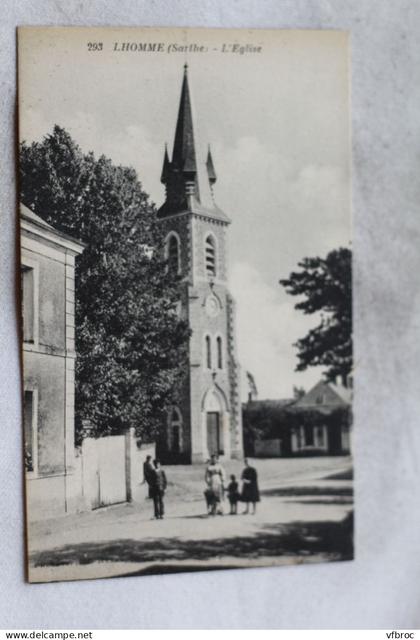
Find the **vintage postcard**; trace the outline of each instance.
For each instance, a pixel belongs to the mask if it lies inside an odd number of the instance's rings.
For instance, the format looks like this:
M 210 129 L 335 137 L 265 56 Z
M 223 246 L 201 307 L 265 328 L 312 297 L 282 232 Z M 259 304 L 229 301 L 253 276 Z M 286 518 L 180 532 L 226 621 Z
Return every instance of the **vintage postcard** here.
M 23 28 L 18 33 L 19 81 L 19 136 L 24 447 L 29 581 L 38 582 L 349 560 L 353 558 L 352 388 L 353 384 L 350 199 L 349 41 L 346 32 L 324 31 L 122 28 Z

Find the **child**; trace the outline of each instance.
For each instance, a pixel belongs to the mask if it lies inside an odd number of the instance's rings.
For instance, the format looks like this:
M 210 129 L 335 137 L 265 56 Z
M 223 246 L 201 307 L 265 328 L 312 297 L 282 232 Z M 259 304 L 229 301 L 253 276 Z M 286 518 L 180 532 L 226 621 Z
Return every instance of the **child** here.
M 227 488 L 228 497 L 230 505 L 230 515 L 237 515 L 237 504 L 240 497 L 238 489 L 238 483 L 234 474 L 230 476 L 231 481 Z

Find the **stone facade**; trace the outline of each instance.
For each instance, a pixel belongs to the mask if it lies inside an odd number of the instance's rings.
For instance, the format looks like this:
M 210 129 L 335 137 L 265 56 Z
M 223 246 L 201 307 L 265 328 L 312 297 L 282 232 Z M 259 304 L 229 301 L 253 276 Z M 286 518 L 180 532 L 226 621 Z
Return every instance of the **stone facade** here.
M 172 160 L 165 154 L 161 180 L 166 186 L 166 200 L 157 213 L 166 238 L 167 257 L 178 255 L 178 269 L 182 279 L 180 313 L 188 322 L 192 332 L 190 340 L 187 366 L 188 374 L 181 404 L 170 412 L 166 428 L 166 442 L 163 446 L 163 456 L 170 461 L 203 462 L 213 453 L 226 458 L 243 456 L 241 408 L 239 393 L 239 365 L 237 359 L 235 341 L 235 315 L 234 302 L 228 288 L 226 245 L 229 218 L 218 208 L 213 199 L 213 186 L 216 180 L 210 149 L 206 161 L 200 160 L 195 148 L 192 116 L 187 73 L 185 68 Z M 176 259 L 169 266 L 175 269 Z
M 74 307 L 75 303 L 74 270 L 75 256 L 83 251 L 82 244 L 58 232 L 28 209 L 21 206 L 21 263 L 23 324 L 24 414 L 25 453 L 29 519 L 76 510 L 78 499 L 78 489 L 74 481 L 74 390 L 75 338 Z

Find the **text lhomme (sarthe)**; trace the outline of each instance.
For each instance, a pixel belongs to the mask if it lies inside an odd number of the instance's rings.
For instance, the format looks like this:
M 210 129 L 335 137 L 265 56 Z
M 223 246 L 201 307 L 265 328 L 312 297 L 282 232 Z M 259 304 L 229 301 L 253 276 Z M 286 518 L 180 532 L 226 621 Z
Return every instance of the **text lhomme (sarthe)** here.
M 170 43 L 168 44 L 160 42 L 129 42 L 131 41 L 120 42 L 116 41 L 113 45 L 113 51 L 121 53 L 194 53 L 206 53 L 210 51 L 224 53 L 230 53 L 242 55 L 247 54 L 262 53 L 262 45 L 231 43 L 224 43 L 217 47 L 208 46 L 203 44 L 195 43 Z M 102 43 L 88 43 L 89 51 L 102 51 Z

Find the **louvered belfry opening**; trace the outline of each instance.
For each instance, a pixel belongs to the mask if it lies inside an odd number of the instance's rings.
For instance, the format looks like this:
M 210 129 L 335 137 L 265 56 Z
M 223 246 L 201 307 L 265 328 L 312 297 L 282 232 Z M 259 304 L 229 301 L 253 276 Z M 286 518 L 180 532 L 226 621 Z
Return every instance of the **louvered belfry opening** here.
M 216 276 L 216 251 L 214 238 L 211 236 L 207 236 L 205 243 L 205 263 L 206 273 L 210 276 Z

